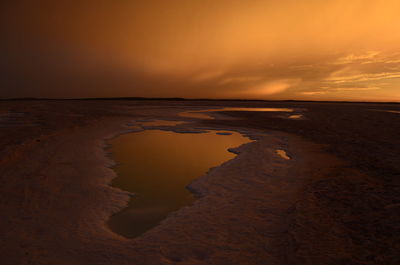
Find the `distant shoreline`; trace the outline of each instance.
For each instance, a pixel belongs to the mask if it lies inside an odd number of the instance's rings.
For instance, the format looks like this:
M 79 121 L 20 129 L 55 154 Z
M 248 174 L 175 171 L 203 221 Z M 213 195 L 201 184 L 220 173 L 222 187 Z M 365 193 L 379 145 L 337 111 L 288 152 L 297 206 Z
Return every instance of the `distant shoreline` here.
M 294 100 L 272 100 L 250 99 L 225 99 L 223 98 L 219 99 L 197 98 L 168 98 L 134 97 L 120 97 L 82 98 L 47 98 L 25 97 L 19 98 L 0 98 L 0 101 L 100 101 L 104 100 L 108 101 L 110 100 L 133 101 L 190 101 L 188 102 L 197 101 L 226 101 L 235 102 L 239 101 L 244 102 L 255 102 L 278 103 L 285 103 L 289 102 L 296 103 L 340 103 L 363 104 L 400 104 L 400 102 L 389 102 L 379 101 L 375 102 L 371 101 L 332 101 Z

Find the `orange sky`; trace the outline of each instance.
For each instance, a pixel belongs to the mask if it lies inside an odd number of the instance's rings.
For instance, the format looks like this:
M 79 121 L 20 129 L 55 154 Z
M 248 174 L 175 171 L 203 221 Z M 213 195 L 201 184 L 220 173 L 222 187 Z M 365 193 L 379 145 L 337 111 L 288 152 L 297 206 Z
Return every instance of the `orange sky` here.
M 296 0 L 184 0 L 108 1 L 102 0 L 62 1 L 17 1 L 0 4 L 1 38 L 0 51 L 5 59 L 0 62 L 2 89 L 0 97 L 36 96 L 41 97 L 92 97 L 117 96 L 184 97 L 335 100 L 380 101 L 400 101 L 400 15 L 400 0 L 377 1 L 373 0 Z

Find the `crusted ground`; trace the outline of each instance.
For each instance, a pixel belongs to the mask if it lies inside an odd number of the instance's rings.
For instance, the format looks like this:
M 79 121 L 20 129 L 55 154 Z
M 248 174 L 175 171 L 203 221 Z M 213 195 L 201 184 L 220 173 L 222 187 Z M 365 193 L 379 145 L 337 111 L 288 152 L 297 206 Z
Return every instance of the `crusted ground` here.
M 400 130 L 400 115 L 384 110 L 399 110 L 398 105 L 333 103 L 296 103 L 175 101 L 2 101 L 0 107 L 0 207 L 2 214 L 0 221 L 0 252 L 3 264 L 66 264 L 321 264 L 399 264 L 399 201 L 400 144 L 398 134 Z M 135 120 L 180 119 L 193 122 L 177 126 L 177 130 L 186 131 L 198 128 L 225 128 L 244 131 L 258 140 L 237 149 L 238 156 L 195 180 L 189 187 L 199 197 L 193 205 L 172 214 L 157 227 L 137 239 L 126 239 L 111 232 L 106 225 L 109 216 L 123 207 L 129 198 L 128 194 L 108 185 L 115 175 L 109 166 L 113 164 L 104 151 L 105 140 L 135 128 L 126 125 Z M 216 115 L 217 119 L 201 121 L 177 116 L 179 112 L 195 109 L 206 109 L 213 106 L 289 107 L 304 115 L 303 119 L 294 120 L 281 113 L 227 112 Z M 276 149 L 285 149 L 292 160 L 284 160 L 275 153 Z

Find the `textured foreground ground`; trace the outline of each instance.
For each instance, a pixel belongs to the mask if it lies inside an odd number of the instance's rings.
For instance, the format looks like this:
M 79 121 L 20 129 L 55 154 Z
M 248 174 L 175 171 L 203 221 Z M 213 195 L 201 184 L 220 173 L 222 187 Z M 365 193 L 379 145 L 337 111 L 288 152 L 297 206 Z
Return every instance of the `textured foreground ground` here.
M 0 106 L 0 263 L 6 265 L 29 264 L 33 265 L 134 264 L 323 264 L 400 264 L 400 136 L 400 114 L 385 111 L 400 110 L 400 105 L 319 103 L 216 102 L 118 101 L 3 101 Z M 136 239 L 125 239 L 111 232 L 106 225 L 109 216 L 123 207 L 129 198 L 128 194 L 109 186 L 114 174 L 110 167 L 113 163 L 104 152 L 105 140 L 133 129 L 134 120 L 159 119 L 177 119 L 177 113 L 187 110 L 208 108 L 214 106 L 287 107 L 302 111 L 306 118 L 298 120 L 287 119 L 287 114 L 243 112 L 218 113 L 217 119 L 201 121 L 187 118 L 188 123 L 175 129 L 187 132 L 199 127 L 236 129 L 245 132 L 258 140 L 237 149 L 238 156 L 191 183 L 189 188 L 200 197 L 194 204 L 170 215 L 161 225 Z M 292 158 L 289 162 L 276 155 L 275 149 L 285 149 Z

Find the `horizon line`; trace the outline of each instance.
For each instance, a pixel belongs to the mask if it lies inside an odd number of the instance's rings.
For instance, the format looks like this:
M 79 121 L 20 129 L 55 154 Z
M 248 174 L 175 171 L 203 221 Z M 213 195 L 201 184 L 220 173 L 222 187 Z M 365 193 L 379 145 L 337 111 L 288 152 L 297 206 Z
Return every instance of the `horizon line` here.
M 400 104 L 400 102 L 392 101 L 362 101 L 340 100 L 296 100 L 292 99 L 278 100 L 258 99 L 222 98 L 195 98 L 173 97 L 93 97 L 71 98 L 58 98 L 36 97 L 14 97 L 12 98 L 0 98 L 0 101 L 13 101 L 36 100 L 59 100 L 63 100 L 67 101 L 71 100 L 154 100 L 177 101 L 242 101 L 265 102 L 297 102 L 334 103 L 361 103 L 384 104 Z

